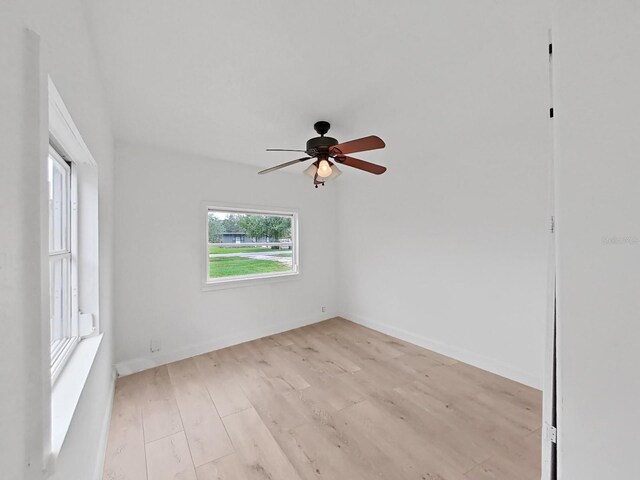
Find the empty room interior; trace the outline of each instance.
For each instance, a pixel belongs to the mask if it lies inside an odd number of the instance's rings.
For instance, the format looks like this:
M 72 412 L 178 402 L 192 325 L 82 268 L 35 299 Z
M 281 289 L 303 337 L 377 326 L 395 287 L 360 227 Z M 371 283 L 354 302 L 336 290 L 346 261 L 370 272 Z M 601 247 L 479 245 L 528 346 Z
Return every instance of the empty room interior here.
M 8 480 L 639 480 L 640 366 L 640 2 L 623 0 L 498 0 L 300 1 L 0 0 L 2 174 L 0 178 L 0 427 L 0 478 Z

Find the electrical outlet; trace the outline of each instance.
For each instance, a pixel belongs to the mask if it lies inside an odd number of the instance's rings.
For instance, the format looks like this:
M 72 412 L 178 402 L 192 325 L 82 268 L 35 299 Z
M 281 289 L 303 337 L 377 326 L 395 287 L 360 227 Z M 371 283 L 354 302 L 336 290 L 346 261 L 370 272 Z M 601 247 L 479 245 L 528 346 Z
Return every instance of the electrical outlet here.
M 324 313 L 326 312 L 326 307 L 324 306 L 321 307 L 321 312 Z
M 150 352 L 154 353 L 160 351 L 161 349 L 161 345 L 159 340 L 155 340 L 153 338 L 150 342 Z

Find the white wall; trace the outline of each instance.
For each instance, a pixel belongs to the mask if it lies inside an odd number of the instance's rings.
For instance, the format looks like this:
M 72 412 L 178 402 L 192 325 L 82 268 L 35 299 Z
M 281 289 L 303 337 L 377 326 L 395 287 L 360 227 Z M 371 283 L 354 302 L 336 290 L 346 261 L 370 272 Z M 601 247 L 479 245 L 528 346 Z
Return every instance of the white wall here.
M 39 342 L 36 326 L 40 318 L 39 304 L 33 301 L 33 295 L 39 295 L 39 271 L 27 267 L 35 249 L 37 269 L 39 215 L 27 215 L 28 207 L 39 208 L 39 178 L 32 173 L 37 170 L 37 158 L 29 148 L 26 132 L 27 127 L 37 128 L 37 123 L 28 122 L 29 113 L 37 109 L 37 99 L 34 105 L 24 78 L 28 58 L 23 28 L 23 15 L 21 1 L 3 1 L 0 19 L 0 30 L 3 36 L 0 45 L 0 55 L 3 65 L 3 73 L 0 78 L 0 135 L 3 153 L 0 157 L 0 167 L 3 173 L 0 177 L 0 329 L 0 382 L 3 386 L 0 396 L 0 428 L 7 433 L 0 438 L 0 469 L 3 477 L 14 479 L 22 478 L 30 456 L 41 454 L 41 446 L 30 441 L 31 434 L 40 432 L 38 426 L 30 430 L 28 396 L 31 392 L 26 379 L 30 372 L 29 349 Z M 36 458 L 36 469 L 42 464 Z
M 126 373 L 306 324 L 334 316 L 337 307 L 335 281 L 336 214 L 335 185 L 315 190 L 308 176 L 281 172 L 263 176 L 256 175 L 258 168 L 180 153 L 122 144 L 117 146 L 116 183 L 116 325 L 115 356 L 119 372 Z M 297 277 L 258 285 L 210 291 L 201 290 L 205 223 L 201 203 L 208 200 L 266 206 L 294 208 L 299 210 L 301 274 Z M 149 348 L 151 339 L 161 341 L 161 351 L 152 354 Z M 321 312 L 321 306 L 327 306 L 326 314 Z
M 640 425 L 640 373 L 640 221 L 638 193 L 640 189 L 640 69 L 638 65 L 640 46 L 640 3 L 631 1 L 595 2 L 554 1 L 554 59 L 556 74 L 556 124 L 558 180 L 558 302 L 561 405 L 559 415 L 560 479 L 640 479 L 640 464 L 637 460 Z
M 434 63 L 431 85 L 412 84 L 411 77 L 398 80 L 414 94 L 415 103 L 400 105 L 394 128 L 378 133 L 388 142 L 385 151 L 363 153 L 362 158 L 378 160 L 390 169 L 381 179 L 350 171 L 340 178 L 339 213 L 341 313 L 346 317 L 536 387 L 542 386 L 546 289 L 548 163 L 551 149 L 548 113 L 549 89 L 546 49 L 550 21 L 547 2 L 501 2 L 499 8 L 486 8 L 480 23 L 464 9 L 449 12 L 441 27 L 423 33 L 432 36 L 431 45 L 441 45 L 442 60 Z M 474 52 L 472 57 L 450 56 L 450 44 L 462 52 Z M 397 92 L 387 92 L 383 101 L 392 101 Z M 419 55 L 412 60 L 421 68 Z
M 104 439 L 103 422 L 107 409 L 112 381 L 111 304 L 112 275 L 110 265 L 112 242 L 111 212 L 112 188 L 113 141 L 81 1 L 40 2 L 36 0 L 27 2 L 2 2 L 3 57 L 2 94 L 3 168 L 1 195 L 2 215 L 2 233 L 0 237 L 0 270 L 2 341 L 0 352 L 3 392 L 0 398 L 3 431 L 11 433 L 3 437 L 0 452 L 0 470 L 4 479 L 43 479 L 43 445 L 47 432 L 48 391 L 43 363 L 47 357 L 46 344 L 42 342 L 46 321 L 41 300 L 41 283 L 40 254 L 46 246 L 40 243 L 47 231 L 41 212 L 45 174 L 46 118 L 46 75 L 50 74 L 99 166 L 100 174 L 100 284 L 101 292 L 100 315 L 105 338 L 82 396 L 66 442 L 60 454 L 54 479 L 83 480 L 93 478 L 101 455 L 100 446 Z M 34 49 L 28 52 L 25 46 L 26 27 L 34 31 Z

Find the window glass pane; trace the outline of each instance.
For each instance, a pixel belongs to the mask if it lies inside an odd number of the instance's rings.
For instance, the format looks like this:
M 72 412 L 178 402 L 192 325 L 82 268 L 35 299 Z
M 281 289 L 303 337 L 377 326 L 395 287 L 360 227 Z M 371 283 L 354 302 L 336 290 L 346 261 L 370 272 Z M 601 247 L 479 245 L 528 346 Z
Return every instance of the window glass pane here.
M 72 327 L 71 302 L 71 254 L 70 233 L 71 211 L 70 207 L 71 191 L 71 167 L 52 150 L 48 159 L 49 238 L 49 248 L 50 258 L 49 263 L 50 285 L 50 334 L 52 374 L 60 371 L 68 354 L 72 350 L 75 331 Z
M 49 248 L 50 252 L 68 251 L 69 215 L 69 169 L 51 156 L 49 156 L 48 174 L 49 186 Z
M 293 235 L 294 227 L 293 223 L 294 219 L 293 215 L 276 215 L 209 210 L 208 215 L 208 274 L 210 279 L 230 277 L 278 274 L 296 271 Z
M 57 342 L 71 335 L 70 322 L 70 285 L 69 258 L 65 256 L 63 257 L 55 257 L 50 260 L 50 321 L 51 341 L 52 345 Z

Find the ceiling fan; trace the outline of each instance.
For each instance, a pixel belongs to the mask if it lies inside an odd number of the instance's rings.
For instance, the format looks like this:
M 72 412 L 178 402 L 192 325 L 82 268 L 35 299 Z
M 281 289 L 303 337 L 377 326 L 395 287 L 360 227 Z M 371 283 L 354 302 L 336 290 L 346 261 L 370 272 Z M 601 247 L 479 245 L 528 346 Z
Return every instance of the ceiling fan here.
M 309 139 L 306 144 L 306 150 L 276 149 L 266 149 L 270 151 L 304 152 L 307 156 L 278 165 L 258 172 L 260 174 L 264 174 L 314 158 L 316 159 L 303 173 L 312 177 L 316 188 L 329 180 L 337 178 L 341 173 L 336 164 L 344 165 L 378 175 L 386 172 L 386 167 L 347 156 L 348 154 L 384 148 L 385 144 L 383 140 L 376 136 L 369 136 L 342 143 L 331 137 L 324 137 L 331 127 L 327 121 L 319 121 L 314 124 L 314 129 L 320 136 Z

